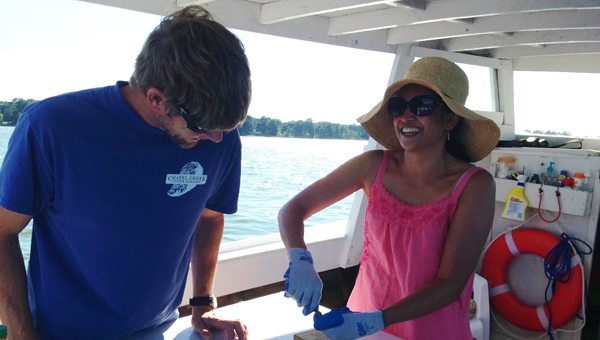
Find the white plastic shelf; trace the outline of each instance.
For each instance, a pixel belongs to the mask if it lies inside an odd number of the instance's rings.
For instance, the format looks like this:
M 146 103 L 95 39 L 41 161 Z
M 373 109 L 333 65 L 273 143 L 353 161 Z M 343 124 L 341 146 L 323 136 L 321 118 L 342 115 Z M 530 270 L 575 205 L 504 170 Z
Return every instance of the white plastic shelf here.
M 586 216 L 590 209 L 592 198 L 591 193 L 583 191 L 577 191 L 567 187 L 559 187 L 561 208 L 562 213 L 580 216 Z M 559 210 L 555 192 L 557 188 L 554 186 L 544 185 L 541 209 L 549 211 L 558 212 Z M 496 179 L 496 201 L 501 202 L 505 202 L 510 191 L 517 185 L 517 181 L 501 179 Z M 537 209 L 539 202 L 539 192 L 540 184 L 529 183 L 525 183 L 525 196 L 529 203 L 529 207 Z

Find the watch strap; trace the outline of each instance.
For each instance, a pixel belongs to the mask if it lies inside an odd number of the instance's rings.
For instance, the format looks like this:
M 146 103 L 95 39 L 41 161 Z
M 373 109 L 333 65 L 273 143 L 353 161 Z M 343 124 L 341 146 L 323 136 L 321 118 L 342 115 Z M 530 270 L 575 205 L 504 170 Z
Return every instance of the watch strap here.
M 212 294 L 208 296 L 198 296 L 194 297 L 189 300 L 189 304 L 191 307 L 204 306 L 208 306 L 214 309 L 215 308 L 217 307 L 217 301 L 216 297 Z

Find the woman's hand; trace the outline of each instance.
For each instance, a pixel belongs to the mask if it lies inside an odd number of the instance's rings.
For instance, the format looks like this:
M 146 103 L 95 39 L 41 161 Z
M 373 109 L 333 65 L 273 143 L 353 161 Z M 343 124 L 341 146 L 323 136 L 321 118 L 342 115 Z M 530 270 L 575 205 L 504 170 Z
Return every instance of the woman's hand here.
M 346 306 L 339 310 L 335 309 L 319 317 L 315 317 L 314 328 L 320 331 L 329 338 L 335 340 L 352 340 L 376 333 L 385 328 L 383 316 L 383 311 L 379 310 L 371 312 L 358 313 L 350 311 Z
M 289 297 L 296 301 L 299 307 L 303 307 L 303 313 L 305 316 L 317 310 L 321 297 L 323 283 L 315 269 L 311 253 L 308 250 L 300 248 L 293 248 L 288 251 L 289 268 L 283 276 L 286 280 L 285 287 L 285 297 Z

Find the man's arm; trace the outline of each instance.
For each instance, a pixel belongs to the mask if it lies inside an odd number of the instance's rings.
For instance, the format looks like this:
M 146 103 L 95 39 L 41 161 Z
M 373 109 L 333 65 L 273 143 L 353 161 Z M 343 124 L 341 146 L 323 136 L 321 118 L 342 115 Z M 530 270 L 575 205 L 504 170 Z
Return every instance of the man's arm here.
M 37 339 L 34 329 L 27 293 L 27 282 L 23 256 L 20 247 L 18 236 L 21 231 L 25 228 L 31 219 L 31 216 L 15 213 L 0 206 L 0 320 L 8 327 L 10 339 Z
M 223 214 L 205 208 L 195 229 L 191 264 L 192 268 L 193 290 L 193 296 L 207 296 L 211 294 L 213 290 L 213 286 L 217 263 L 219 250 L 224 228 L 224 218 Z M 222 319 L 214 314 L 211 307 L 207 306 L 201 306 L 197 307 L 193 307 L 192 318 L 192 326 L 201 335 L 203 339 L 212 339 L 210 332 L 210 328 L 226 329 L 229 339 L 234 339 L 236 333 L 239 340 L 243 340 L 247 338 L 247 331 L 245 326 L 239 320 L 230 320 Z
M 220 244 L 223 235 L 224 227 L 224 218 L 223 214 L 209 209 L 204 209 L 195 230 L 193 247 L 191 263 L 192 267 L 193 291 L 193 296 L 206 296 L 212 293 Z

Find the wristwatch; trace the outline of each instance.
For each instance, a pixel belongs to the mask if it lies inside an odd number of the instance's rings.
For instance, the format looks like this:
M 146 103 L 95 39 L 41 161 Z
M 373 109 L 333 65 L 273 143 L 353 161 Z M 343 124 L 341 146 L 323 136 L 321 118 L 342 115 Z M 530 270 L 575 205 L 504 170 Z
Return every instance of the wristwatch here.
M 190 307 L 207 306 L 211 307 L 213 309 L 217 308 L 217 298 L 212 294 L 208 296 L 197 296 L 190 299 L 189 302 Z

